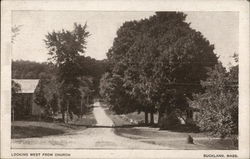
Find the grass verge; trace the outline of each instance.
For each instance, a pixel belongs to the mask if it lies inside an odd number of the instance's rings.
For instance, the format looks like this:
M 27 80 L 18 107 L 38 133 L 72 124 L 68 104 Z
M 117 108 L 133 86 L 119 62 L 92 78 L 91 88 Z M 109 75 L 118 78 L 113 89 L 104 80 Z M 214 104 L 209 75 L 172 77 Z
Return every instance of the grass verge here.
M 111 111 L 109 109 L 105 109 L 105 113 L 109 116 L 114 123 L 115 126 L 119 127 L 129 125 L 133 124 L 132 123 L 128 121 L 123 119 L 120 115 L 115 114 Z
M 203 133 L 196 133 L 176 132 L 164 130 L 163 131 L 156 128 L 140 127 L 135 127 L 133 128 L 115 128 L 115 132 L 117 135 L 147 143 L 159 145 L 181 150 L 189 150 L 187 149 L 202 150 L 210 149 L 217 150 L 236 150 L 239 148 L 235 146 L 234 146 L 231 139 L 223 139 L 213 138 Z M 194 144 L 188 144 L 187 141 L 187 136 L 190 135 L 194 138 Z
M 142 142 L 159 145 L 176 149 L 183 150 L 205 150 L 209 149 L 214 150 L 237 150 L 239 147 L 234 146 L 231 139 L 226 139 L 222 140 L 217 138 L 213 138 L 206 133 L 196 132 L 191 132 L 168 130 L 159 130 L 159 128 L 147 127 L 142 125 L 134 124 L 125 119 L 123 115 L 117 115 L 113 113 L 109 110 L 106 110 L 107 115 L 112 119 L 116 127 L 114 132 L 118 135 L 121 136 Z M 140 120 L 143 116 L 140 115 L 136 117 L 137 113 L 130 113 L 129 115 L 125 115 L 126 117 L 135 119 Z M 194 138 L 194 144 L 187 144 L 187 136 L 190 135 Z
M 40 137 L 54 135 L 71 134 L 75 133 L 75 132 L 83 130 L 87 128 L 87 126 L 91 126 L 96 124 L 96 121 L 94 116 L 92 112 L 90 112 L 86 115 L 85 115 L 81 118 L 76 118 L 72 121 L 71 121 L 67 124 L 60 122 L 55 122 L 35 121 L 13 121 L 11 124 L 11 139 L 24 138 Z

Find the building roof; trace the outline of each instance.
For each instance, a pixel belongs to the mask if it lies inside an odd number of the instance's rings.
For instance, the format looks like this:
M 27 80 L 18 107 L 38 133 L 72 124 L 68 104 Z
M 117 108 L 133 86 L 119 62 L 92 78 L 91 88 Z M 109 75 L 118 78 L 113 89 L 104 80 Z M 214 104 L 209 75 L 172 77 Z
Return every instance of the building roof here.
M 13 79 L 16 83 L 20 84 L 21 88 L 21 91 L 18 93 L 34 93 L 35 90 L 38 84 L 39 80 L 40 79 Z

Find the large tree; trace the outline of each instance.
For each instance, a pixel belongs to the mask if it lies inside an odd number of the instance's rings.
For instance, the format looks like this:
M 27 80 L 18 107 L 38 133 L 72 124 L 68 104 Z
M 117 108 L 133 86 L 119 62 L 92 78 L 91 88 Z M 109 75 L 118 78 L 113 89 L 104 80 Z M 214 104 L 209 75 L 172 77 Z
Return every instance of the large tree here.
M 178 12 L 156 12 L 156 14 L 146 19 L 138 21 L 125 22 L 121 28 L 117 31 L 117 36 L 114 41 L 112 48 L 108 52 L 108 59 L 112 65 L 112 69 L 111 73 L 120 75 L 122 83 L 121 86 L 131 101 L 135 100 L 138 106 L 134 107 L 137 110 L 145 112 L 146 118 L 149 111 L 151 115 L 152 120 L 154 111 L 159 111 L 160 117 L 162 113 L 170 114 L 177 109 L 184 111 L 187 106 L 185 101 L 186 97 L 192 98 L 192 93 L 202 91 L 200 80 L 205 80 L 207 76 L 207 68 L 214 66 L 217 62 L 217 58 L 213 51 L 214 47 L 205 39 L 201 33 L 191 28 L 189 24 L 185 22 L 185 14 Z
M 74 113 L 77 105 L 75 102 L 79 101 L 80 96 L 81 98 L 81 93 L 79 89 L 80 85 L 79 77 L 81 76 L 80 66 L 78 60 L 82 56 L 84 56 L 85 51 L 87 42 L 86 39 L 90 34 L 87 30 L 87 24 L 83 25 L 74 23 L 74 29 L 71 31 L 62 30 L 60 31 L 49 33 L 46 36 L 45 43 L 49 51 L 49 55 L 51 56 L 50 61 L 56 65 L 58 70 L 57 72 L 58 81 L 60 84 L 60 96 L 63 102 L 66 100 L 66 105 L 65 102 L 61 106 L 61 110 L 63 119 L 65 119 L 65 113 L 70 114 Z M 77 100 L 74 99 L 77 98 Z

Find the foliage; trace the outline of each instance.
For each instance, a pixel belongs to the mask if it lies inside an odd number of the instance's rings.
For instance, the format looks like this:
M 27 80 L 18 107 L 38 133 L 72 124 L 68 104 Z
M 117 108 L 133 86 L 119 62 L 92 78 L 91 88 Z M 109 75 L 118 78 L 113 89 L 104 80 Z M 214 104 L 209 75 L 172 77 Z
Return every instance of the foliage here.
M 20 115 L 21 111 L 22 110 L 19 110 L 20 97 L 19 97 L 17 93 L 21 91 L 21 87 L 20 84 L 19 84 L 12 80 L 11 83 L 11 108 L 12 116 L 12 120 L 14 120 Z
M 110 103 L 114 107 L 123 107 L 116 110 L 133 110 L 149 112 L 159 111 L 160 114 L 165 113 L 169 114 L 173 111 L 177 109 L 184 111 L 188 106 L 185 98 L 192 98 L 192 93 L 203 91 L 199 80 L 205 80 L 207 76 L 207 68 L 214 66 L 217 62 L 217 58 L 213 51 L 214 47 L 209 42 L 201 33 L 191 28 L 185 21 L 186 14 L 178 12 L 156 12 L 156 14 L 146 19 L 135 21 L 126 22 L 117 30 L 117 36 L 114 40 L 113 45 L 107 54 L 109 62 L 111 66 L 110 75 L 103 77 L 102 82 L 104 83 L 101 88 L 101 92 L 106 92 L 104 96 Z M 119 77 L 119 85 L 117 82 L 116 77 Z M 134 104 L 121 104 L 125 102 Z M 113 95 L 116 93 L 121 93 L 118 95 Z M 105 84 L 109 88 L 105 88 Z
M 45 82 L 44 84 L 45 80 L 44 79 L 40 79 L 39 83 L 35 91 L 35 95 L 34 102 L 38 105 L 43 108 L 46 108 L 47 103 L 47 99 L 45 97 L 44 88 Z
M 54 72 L 53 67 L 50 65 L 46 63 L 41 63 L 29 61 L 18 60 L 16 61 L 12 61 L 12 65 L 11 70 L 12 68 L 12 79 L 39 79 L 41 75 L 41 74 L 45 74 L 49 76 L 51 76 Z
M 106 71 L 108 68 L 108 64 L 106 60 L 97 60 L 88 56 L 87 57 L 81 56 L 82 57 L 78 58 L 78 62 L 80 67 L 80 73 L 81 77 L 85 76 L 88 77 L 92 77 L 93 79 L 93 86 L 92 84 L 91 89 L 93 89 L 95 91 L 93 95 L 98 96 L 99 96 L 99 82 L 102 76 Z M 85 86 L 86 88 L 86 85 Z
M 238 133 L 238 65 L 231 67 L 228 73 L 221 63 L 220 63 L 209 71 L 207 80 L 202 82 L 202 85 L 205 89 L 205 93 L 196 95 L 195 100 L 196 104 L 199 105 L 200 110 L 199 125 L 202 130 L 208 131 L 215 135 L 219 136 L 223 138 L 228 136 L 237 135 Z
M 51 62 L 53 62 L 58 66 L 62 66 L 71 62 L 74 63 L 80 55 L 84 55 L 86 47 L 87 42 L 86 39 L 90 34 L 89 33 L 86 29 L 87 28 L 87 24 L 83 25 L 83 26 L 80 24 L 74 23 L 74 29 L 71 31 L 65 31 L 63 28 L 62 30 L 57 32 L 53 31 L 52 33 L 48 33 L 48 35 L 46 35 L 46 39 L 44 40 L 46 45 L 49 50 L 49 55 L 51 55 L 51 59 L 50 57 Z
M 54 93 L 51 100 L 49 102 L 51 108 L 54 115 L 58 110 L 58 98 L 57 94 Z
M 17 27 L 16 25 L 12 27 L 11 30 L 12 34 L 11 39 L 11 43 L 14 43 L 15 39 L 17 36 L 18 34 L 19 36 L 20 29 L 22 25 L 18 25 Z
M 17 61 L 12 61 L 12 68 L 11 66 L 12 72 L 12 79 L 40 79 L 42 75 L 43 76 L 46 76 L 47 80 L 51 82 L 53 84 L 46 83 L 46 86 L 50 85 L 53 89 L 49 89 L 54 92 L 49 95 L 50 97 L 54 93 L 55 85 L 57 85 L 56 81 L 54 80 L 57 72 L 57 69 L 50 63 L 40 63 L 31 61 L 15 60 Z M 78 60 L 79 67 L 80 71 L 79 72 L 80 76 L 89 76 L 93 77 L 93 83 L 94 85 L 90 88 L 95 90 L 95 95 L 98 95 L 99 91 L 99 82 L 102 75 L 107 69 L 108 71 L 108 64 L 107 60 L 97 60 L 88 56 L 87 57 L 81 56 L 80 56 Z
M 20 84 L 16 83 L 13 79 L 11 82 L 11 91 L 12 95 L 13 95 L 21 91 L 21 87 Z
M 49 51 L 49 55 L 51 56 L 49 60 L 57 67 L 57 78 L 59 85 L 59 91 L 61 99 L 64 101 L 66 100 L 66 105 L 65 103 L 61 105 L 61 109 L 64 120 L 64 116 L 65 110 L 72 118 L 72 113 L 77 113 L 77 106 L 81 99 L 80 82 L 79 78 L 81 75 L 81 68 L 79 64 L 79 59 L 84 55 L 87 43 L 86 38 L 91 34 L 86 30 L 87 24 L 83 25 L 74 23 L 74 29 L 71 31 L 62 30 L 60 31 L 49 33 L 46 36 L 45 43 Z
M 122 80 L 120 76 L 118 75 L 113 75 L 109 73 L 105 73 L 107 74 L 104 74 L 100 82 L 100 94 L 106 101 L 107 102 L 111 104 L 111 105 L 110 109 L 118 113 L 119 114 L 124 113 L 128 113 L 132 111 L 134 111 L 132 107 L 135 103 L 132 103 L 131 99 L 129 99 L 128 94 L 126 94 L 122 86 Z

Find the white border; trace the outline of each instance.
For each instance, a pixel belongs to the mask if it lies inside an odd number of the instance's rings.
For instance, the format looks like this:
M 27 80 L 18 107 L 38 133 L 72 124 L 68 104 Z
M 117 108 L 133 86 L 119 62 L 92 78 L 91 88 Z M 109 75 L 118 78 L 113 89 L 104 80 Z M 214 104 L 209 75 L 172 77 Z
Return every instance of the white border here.
M 63 152 L 71 153 L 71 158 L 129 158 L 133 157 L 140 158 L 144 157 L 149 158 L 203 158 L 203 154 L 237 154 L 239 158 L 249 158 L 249 2 L 236 0 L 208 0 L 204 1 L 190 0 L 165 1 L 161 0 L 144 0 L 139 1 L 129 0 L 125 1 L 117 0 L 103 0 L 89 0 L 81 1 L 75 0 L 71 1 L 61 0 L 63 1 L 55 0 L 36 0 L 34 1 L 22 0 L 13 1 L 1 1 L 1 146 L 1 158 L 11 158 L 11 152 Z M 239 91 L 240 89 L 239 108 L 240 131 L 239 138 L 239 150 L 230 151 L 220 150 L 156 150 L 57 150 L 24 150 L 10 149 L 10 118 L 10 97 L 11 75 L 10 71 L 11 55 L 10 43 L 11 13 L 12 10 L 57 10 L 96 11 L 174 11 L 239 11 L 239 48 L 240 74 Z

